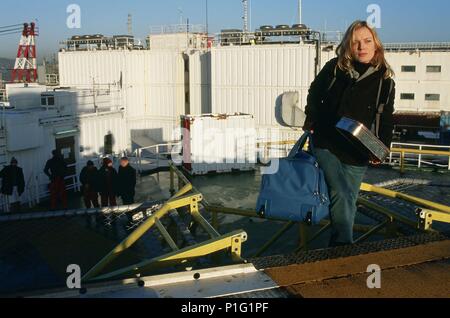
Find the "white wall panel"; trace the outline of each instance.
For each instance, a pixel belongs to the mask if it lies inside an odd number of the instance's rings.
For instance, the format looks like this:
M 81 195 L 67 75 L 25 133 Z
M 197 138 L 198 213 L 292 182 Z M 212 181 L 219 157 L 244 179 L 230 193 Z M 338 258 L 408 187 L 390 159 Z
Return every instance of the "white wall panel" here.
M 278 123 L 276 115 L 281 104 L 281 97 L 284 92 L 291 91 L 299 92 L 302 110 L 306 103 L 307 92 L 310 84 L 314 78 L 314 61 L 316 54 L 315 45 L 268 45 L 266 46 L 238 47 L 229 47 L 213 48 L 212 53 L 212 113 L 229 113 L 240 112 L 254 115 L 257 127 L 266 126 L 283 127 Z

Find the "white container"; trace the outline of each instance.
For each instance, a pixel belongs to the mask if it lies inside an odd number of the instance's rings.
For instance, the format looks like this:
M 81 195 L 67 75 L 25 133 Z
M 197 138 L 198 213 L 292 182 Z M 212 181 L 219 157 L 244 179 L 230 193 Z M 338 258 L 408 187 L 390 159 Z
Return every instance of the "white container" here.
M 95 85 L 103 88 L 116 83 L 121 87 L 125 109 L 128 117 L 157 116 L 170 116 L 177 117 L 184 112 L 184 63 L 181 53 L 170 51 L 129 51 L 116 50 L 112 51 L 95 51 L 63 52 L 59 53 L 60 76 L 61 86 L 91 88 Z
M 277 107 L 281 104 L 281 95 L 288 91 L 295 91 L 299 92 L 300 108 L 304 109 L 310 84 L 314 78 L 316 50 L 315 45 L 290 45 L 274 45 L 239 47 L 221 47 L 212 49 L 212 113 L 228 113 L 241 112 L 253 115 L 257 127 L 263 126 L 282 127 L 278 122 L 276 116 Z
M 41 93 L 46 92 L 46 85 L 32 84 L 13 83 L 15 84 L 6 84 L 5 87 L 8 98 L 11 106 L 18 110 L 26 110 L 32 108 L 39 108 L 41 100 L 40 97 Z
M 256 133 L 253 116 L 241 114 L 235 114 L 233 115 L 216 115 L 182 116 L 183 154 L 183 166 L 191 175 L 202 175 L 213 172 L 218 173 L 225 173 L 235 171 L 246 171 L 255 169 L 256 159 Z
M 151 126 L 139 128 L 153 130 L 157 133 L 153 139 L 159 139 L 160 131 L 164 130 L 161 135 L 167 136 L 171 134 L 171 130 L 166 130 L 167 125 L 155 126 L 156 121 L 160 118 L 165 118 L 164 123 L 168 120 L 179 121 L 179 116 L 185 113 L 185 92 L 184 61 L 181 52 L 164 50 L 152 51 L 107 50 L 103 51 L 89 51 L 59 52 L 59 58 L 60 76 L 61 86 L 83 88 L 91 88 L 95 86 L 102 89 L 113 86 L 120 91 L 121 103 L 125 111 L 125 120 L 130 123 L 129 126 L 138 121 L 142 123 L 151 122 Z

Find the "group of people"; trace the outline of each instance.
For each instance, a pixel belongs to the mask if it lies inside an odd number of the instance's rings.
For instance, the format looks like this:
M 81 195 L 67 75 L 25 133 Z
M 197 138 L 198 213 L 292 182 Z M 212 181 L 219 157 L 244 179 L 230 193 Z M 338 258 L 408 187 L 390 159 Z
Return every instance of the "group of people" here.
M 86 166 L 81 171 L 79 180 L 82 186 L 82 192 L 84 201 L 86 208 L 99 208 L 101 203 L 101 207 L 116 206 L 117 202 L 116 198 L 120 197 L 123 205 L 130 205 L 134 203 L 136 180 L 136 170 L 131 166 L 127 157 L 122 157 L 118 171 L 113 167 L 113 162 L 108 158 L 104 158 L 101 166 L 98 170 L 92 161 L 88 161 Z M 53 157 L 47 161 L 44 170 L 45 175 L 49 177 L 50 205 L 51 210 L 56 210 L 59 202 L 61 203 L 62 209 L 68 209 L 68 204 L 65 179 L 68 173 L 68 168 L 66 163 L 59 151 L 55 150 L 52 153 Z M 10 212 L 15 213 L 20 212 L 21 201 L 20 197 L 25 192 L 25 183 L 23 169 L 18 166 L 18 159 L 12 158 L 9 165 L 5 167 L 0 171 L 1 185 L 1 193 L 7 197 L 10 205 Z M 101 202 L 99 205 L 98 198 L 100 193 Z
M 117 204 L 116 197 L 121 197 L 122 203 L 124 205 L 130 205 L 134 203 L 136 180 L 136 170 L 131 166 L 127 157 L 123 157 L 120 161 L 120 166 L 117 172 L 113 166 L 113 162 L 108 158 L 104 158 L 101 166 L 98 170 L 92 161 L 88 161 L 86 167 L 83 168 L 80 175 L 80 181 L 82 185 L 82 190 L 84 201 L 86 208 L 96 208 L 100 207 L 98 200 L 98 195 L 100 194 L 101 207 L 116 206 Z

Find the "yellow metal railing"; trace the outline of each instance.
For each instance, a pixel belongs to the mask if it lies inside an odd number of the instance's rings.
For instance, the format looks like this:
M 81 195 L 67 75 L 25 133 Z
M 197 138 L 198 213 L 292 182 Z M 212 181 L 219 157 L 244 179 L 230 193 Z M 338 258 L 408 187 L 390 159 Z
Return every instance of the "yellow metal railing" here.
M 430 230 L 433 223 L 435 221 L 447 223 L 450 223 L 450 213 L 440 211 L 436 211 L 424 209 L 417 209 L 416 213 L 420 221 L 419 224 L 420 229 L 425 230 Z
M 143 271 L 162 266 L 184 263 L 190 260 L 225 250 L 230 250 L 233 261 L 241 261 L 241 244 L 247 240 L 247 234 L 241 230 L 222 236 L 218 232 L 219 225 L 218 220 L 218 214 L 228 214 L 256 218 L 261 218 L 255 210 L 236 209 L 210 205 L 184 175 L 184 174 L 173 165 L 170 165 L 170 190 L 173 195 L 158 211 L 153 214 L 82 277 L 84 281 L 109 279 L 124 275 L 136 274 Z M 373 226 L 355 225 L 354 230 L 365 233 L 355 241 L 360 242 L 367 239 L 371 236 L 382 231 L 387 235 L 392 235 L 392 228 L 394 221 L 400 222 L 409 226 L 423 230 L 431 230 L 432 221 L 450 222 L 450 207 L 438 203 L 364 183 L 361 186 L 361 191 L 372 192 L 388 197 L 401 199 L 415 204 L 424 208 L 418 215 L 420 220 L 416 222 L 410 219 L 362 198 L 357 199 L 359 204 L 378 212 L 385 216 L 385 220 Z M 171 253 L 135 264 L 106 274 L 100 274 L 116 257 L 129 248 L 153 226 L 157 227 L 172 249 Z M 173 210 L 182 207 L 189 207 L 193 220 L 203 228 L 210 235 L 211 240 L 195 245 L 179 249 L 159 220 Z M 330 227 L 330 222 L 324 221 L 318 231 L 309 237 L 308 226 L 303 222 L 298 222 L 300 229 L 300 240 L 298 250 L 307 249 L 309 243 L 315 239 Z M 284 226 L 259 249 L 255 256 L 260 256 L 278 241 L 297 222 L 288 222 L 274 218 L 270 220 L 286 222 Z M 200 203 L 212 216 L 212 227 L 203 217 L 200 213 Z M 178 192 L 175 193 L 175 177 L 178 178 Z
M 135 230 L 112 250 L 82 277 L 83 282 L 94 280 L 100 280 L 114 278 L 123 275 L 137 274 L 142 271 L 161 266 L 168 266 L 187 262 L 187 261 L 225 250 L 229 250 L 231 254 L 233 261 L 242 261 L 241 256 L 241 244 L 247 240 L 247 235 L 244 231 L 240 230 L 221 236 L 203 217 L 199 211 L 199 205 L 203 198 L 201 194 L 194 190 L 192 185 L 184 176 L 181 172 L 172 165 L 171 168 L 171 191 L 174 191 L 173 184 L 174 186 L 173 178 L 176 173 L 179 178 L 179 190 L 159 210 L 154 213 Z M 107 266 L 122 253 L 129 248 L 147 232 L 155 225 L 174 252 L 165 255 L 138 263 L 106 274 L 100 275 Z M 209 235 L 212 238 L 208 241 L 181 249 L 180 250 L 160 221 L 165 216 L 171 211 L 183 207 L 188 207 L 193 218 Z
M 450 152 L 447 151 L 429 150 L 411 149 L 407 148 L 391 148 L 391 154 L 395 153 L 399 153 L 400 155 L 400 169 L 401 173 L 404 173 L 405 169 L 405 160 L 406 162 L 405 155 L 408 154 L 416 154 L 421 156 L 424 155 L 440 156 L 449 158 L 448 168 L 450 171 Z M 419 168 L 421 165 L 421 157 L 419 157 Z
M 361 186 L 361 191 L 369 192 L 373 192 L 387 197 L 401 199 L 412 203 L 422 207 L 440 211 L 450 213 L 450 207 L 442 204 L 437 203 L 409 195 L 378 187 L 369 184 L 363 183 Z
M 427 150 L 422 148 L 427 147 L 432 147 L 439 148 L 439 146 L 425 145 L 416 145 L 420 149 L 391 147 L 390 151 L 389 162 L 392 163 L 393 159 L 392 154 L 400 154 L 400 170 L 403 174 L 405 170 L 406 154 L 412 154 L 419 155 L 418 167 L 421 168 L 421 164 L 423 163 L 422 156 L 426 155 L 430 156 L 449 157 L 448 168 L 450 171 L 450 151 L 432 150 L 431 149 Z M 280 146 L 290 146 L 294 145 L 298 141 L 294 140 L 286 140 L 284 141 L 262 142 L 257 144 L 258 149 L 262 149 L 262 151 L 266 160 L 269 156 L 269 152 L 273 147 Z M 287 147 L 284 149 L 287 156 L 289 148 Z M 308 142 L 304 148 L 304 149 L 308 149 Z M 396 145 L 401 146 L 401 144 L 394 143 L 391 145 Z M 414 145 L 412 144 L 404 144 L 411 147 Z M 449 147 L 440 147 L 444 149 Z

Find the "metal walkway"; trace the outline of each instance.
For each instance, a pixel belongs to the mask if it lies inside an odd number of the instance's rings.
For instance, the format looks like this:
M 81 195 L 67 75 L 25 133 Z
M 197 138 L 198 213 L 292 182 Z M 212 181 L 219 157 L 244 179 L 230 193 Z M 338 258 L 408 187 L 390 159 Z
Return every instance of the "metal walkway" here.
M 224 235 L 219 234 L 218 214 L 225 214 L 259 218 L 255 211 L 227 208 L 210 205 L 177 168 L 170 166 L 170 200 L 153 201 L 131 206 L 108 209 L 74 210 L 31 214 L 7 215 L 0 217 L 0 239 L 5 242 L 0 248 L 0 275 L 11 280 L 0 286 L 0 294 L 13 291 L 25 292 L 27 288 L 45 288 L 64 285 L 67 264 L 80 264 L 83 269 L 83 284 L 97 288 L 97 282 L 109 281 L 107 286 L 115 292 L 122 289 L 113 283 L 113 279 L 160 274 L 192 268 L 197 274 L 202 267 L 201 277 L 211 277 L 210 273 L 214 272 L 215 285 L 230 273 L 227 268 L 221 268 L 228 274 L 218 275 L 213 266 L 217 264 L 213 257 L 218 251 L 231 258 L 231 263 L 238 262 L 236 275 L 254 273 L 254 278 L 260 279 L 259 271 L 271 268 L 316 263 L 345 258 L 370 256 L 375 253 L 391 253 L 395 256 L 395 251 L 412 249 L 448 241 L 448 236 L 435 231 L 440 226 L 447 230 L 449 225 L 433 224 L 433 229 L 419 229 L 419 219 L 415 212 L 419 206 L 430 206 L 445 211 L 449 209 L 448 185 L 424 180 L 400 179 L 373 186 L 362 185 L 370 189 L 360 193 L 359 211 L 371 219 L 372 224 L 358 225 L 362 234 L 355 245 L 329 249 L 307 250 L 308 243 L 323 233 L 329 225 L 325 222 L 320 230 L 308 237 L 301 231 L 302 241 L 296 252 L 291 254 L 247 259 L 252 269 L 245 266 L 245 261 L 241 256 L 241 244 L 247 240 L 247 233 L 240 229 Z M 256 288 L 252 277 L 246 285 L 240 285 L 232 292 L 219 289 L 203 296 L 211 297 L 258 293 L 261 297 L 274 293 L 281 297 L 288 295 L 270 279 L 261 279 Z M 287 222 L 278 233 L 265 244 L 261 244 L 260 256 L 295 223 Z M 414 201 L 407 201 L 380 194 L 392 190 L 417 195 Z M 179 289 L 167 285 L 167 294 L 155 293 L 133 294 L 142 297 L 179 295 Z M 385 238 L 370 242 L 363 241 L 383 229 Z M 141 279 L 133 278 L 130 282 L 132 290 Z M 165 275 L 159 285 L 169 284 Z M 186 281 L 186 289 L 192 282 L 190 276 Z M 306 225 L 302 223 L 300 229 L 304 231 Z M 188 277 L 179 273 L 170 275 Z M 443 197 L 437 189 L 442 189 Z M 154 280 L 153 275 L 146 280 Z M 192 293 L 199 292 L 191 288 Z M 429 187 L 436 187 L 428 192 Z

